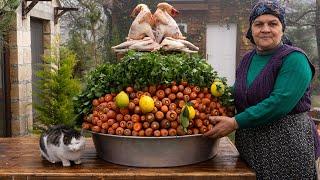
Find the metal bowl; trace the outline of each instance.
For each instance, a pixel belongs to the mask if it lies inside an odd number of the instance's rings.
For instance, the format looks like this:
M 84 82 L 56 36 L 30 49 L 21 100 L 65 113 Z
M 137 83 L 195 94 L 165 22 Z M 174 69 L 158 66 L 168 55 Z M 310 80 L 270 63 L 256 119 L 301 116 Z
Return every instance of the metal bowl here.
M 172 136 L 162 137 L 147 137 L 125 136 L 121 136 L 91 132 L 94 144 L 99 157 L 106 161 L 117 164 L 138 167 L 170 167 L 187 165 L 205 161 L 212 158 L 216 155 L 220 139 L 213 139 L 205 137 L 201 135 Z

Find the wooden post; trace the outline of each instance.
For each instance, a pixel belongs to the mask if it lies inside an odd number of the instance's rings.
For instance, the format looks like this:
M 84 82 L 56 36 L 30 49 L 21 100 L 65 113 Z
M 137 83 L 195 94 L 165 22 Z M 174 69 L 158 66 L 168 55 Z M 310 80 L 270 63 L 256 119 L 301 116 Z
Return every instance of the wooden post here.
M 78 8 L 73 8 L 59 7 L 55 7 L 54 10 L 54 23 L 56 24 L 58 23 L 58 19 L 64 14 L 69 11 L 78 11 Z

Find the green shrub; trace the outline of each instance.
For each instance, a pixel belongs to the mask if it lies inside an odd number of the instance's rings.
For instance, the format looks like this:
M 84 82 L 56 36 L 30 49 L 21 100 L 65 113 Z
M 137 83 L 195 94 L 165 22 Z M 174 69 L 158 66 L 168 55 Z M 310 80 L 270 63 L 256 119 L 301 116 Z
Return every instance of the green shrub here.
M 74 67 L 76 63 L 75 54 L 69 50 L 65 48 L 60 48 L 59 53 L 54 47 L 49 55 L 45 55 L 43 59 L 43 64 L 41 64 L 41 70 L 37 71 L 36 75 L 41 79 L 35 83 L 35 84 L 39 91 L 35 93 L 39 96 L 39 103 L 35 104 L 36 112 L 36 117 L 39 122 L 47 127 L 51 125 L 62 124 L 73 126 L 75 122 L 76 115 L 74 111 L 74 104 L 72 98 L 80 92 L 80 81 L 74 78 L 73 75 Z

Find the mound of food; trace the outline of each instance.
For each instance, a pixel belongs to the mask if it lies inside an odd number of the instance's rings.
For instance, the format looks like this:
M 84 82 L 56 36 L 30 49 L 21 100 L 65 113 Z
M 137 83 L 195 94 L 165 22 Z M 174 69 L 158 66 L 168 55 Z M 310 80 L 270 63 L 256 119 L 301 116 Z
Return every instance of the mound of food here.
M 131 51 L 117 64 L 105 64 L 93 71 L 88 77 L 88 84 L 82 94 L 77 98 L 78 104 L 77 110 L 83 117 L 82 128 L 99 133 L 128 136 L 179 136 L 203 133 L 215 126 L 209 120 L 208 116 L 233 116 L 234 112 L 234 108 L 230 90 L 226 83 L 226 79 L 219 77 L 210 65 L 203 59 L 196 55 L 191 55 L 180 53 L 174 54 L 170 54 L 158 52 L 136 52 Z

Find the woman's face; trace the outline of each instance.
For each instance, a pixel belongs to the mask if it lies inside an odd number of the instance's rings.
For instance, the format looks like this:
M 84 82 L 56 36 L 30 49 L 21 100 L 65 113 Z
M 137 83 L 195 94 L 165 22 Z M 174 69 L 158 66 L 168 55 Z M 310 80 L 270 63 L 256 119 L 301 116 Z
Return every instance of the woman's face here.
M 254 21 L 251 27 L 252 29 L 252 34 L 254 41 L 256 44 L 258 50 L 263 51 L 270 50 L 276 47 L 281 41 L 283 33 L 282 29 L 282 25 L 280 21 L 276 16 L 268 14 L 258 16 Z

